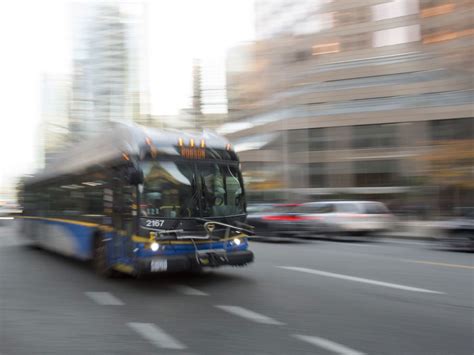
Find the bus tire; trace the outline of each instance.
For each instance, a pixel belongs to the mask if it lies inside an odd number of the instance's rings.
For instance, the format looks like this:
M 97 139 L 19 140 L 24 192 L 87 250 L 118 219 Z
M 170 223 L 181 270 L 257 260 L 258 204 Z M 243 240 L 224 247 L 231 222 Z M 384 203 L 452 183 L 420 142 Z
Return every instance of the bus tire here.
M 107 246 L 102 234 L 98 232 L 94 234 L 93 245 L 93 257 L 92 261 L 95 272 L 100 276 L 108 278 L 114 277 L 116 275 L 116 271 L 112 269 L 108 262 L 107 250 Z

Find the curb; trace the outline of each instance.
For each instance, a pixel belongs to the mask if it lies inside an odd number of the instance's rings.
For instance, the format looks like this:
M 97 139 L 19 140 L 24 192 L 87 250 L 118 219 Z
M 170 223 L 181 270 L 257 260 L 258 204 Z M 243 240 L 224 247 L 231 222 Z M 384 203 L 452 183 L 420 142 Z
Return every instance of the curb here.
M 417 235 L 419 236 L 413 235 L 398 235 L 396 234 L 392 235 L 388 234 L 386 235 L 381 235 L 380 237 L 385 239 L 389 239 L 408 240 L 414 240 L 429 241 L 433 241 L 437 240 L 437 238 L 429 236 L 423 236 Z

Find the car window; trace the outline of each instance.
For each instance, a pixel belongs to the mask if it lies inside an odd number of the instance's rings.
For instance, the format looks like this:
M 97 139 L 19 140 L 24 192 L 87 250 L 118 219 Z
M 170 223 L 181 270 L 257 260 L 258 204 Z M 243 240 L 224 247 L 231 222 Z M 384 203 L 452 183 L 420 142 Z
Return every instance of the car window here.
M 364 213 L 369 214 L 385 214 L 389 213 L 389 212 L 385 205 L 381 203 L 377 203 L 376 202 L 372 203 L 365 203 L 362 205 L 364 210 Z
M 334 212 L 334 208 L 333 204 L 329 203 L 323 203 L 319 204 L 314 204 L 302 205 L 295 211 L 301 213 L 314 214 L 329 213 Z
M 337 212 L 350 213 L 360 213 L 361 211 L 358 205 L 354 203 L 337 203 L 336 206 Z

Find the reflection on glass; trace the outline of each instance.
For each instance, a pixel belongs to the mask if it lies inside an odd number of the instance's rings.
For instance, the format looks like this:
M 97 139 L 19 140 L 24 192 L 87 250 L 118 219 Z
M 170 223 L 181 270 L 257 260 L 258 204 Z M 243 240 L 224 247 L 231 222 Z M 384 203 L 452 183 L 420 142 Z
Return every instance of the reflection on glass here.
M 194 176 L 193 164 L 168 161 L 151 161 L 143 164 L 144 182 L 141 213 L 145 216 L 150 217 L 167 217 L 171 218 L 184 217 L 190 217 L 198 215 L 198 198 L 197 191 L 193 182 Z
M 244 213 L 244 202 L 242 196 L 243 191 L 237 168 L 226 164 L 208 163 L 201 162 L 197 163 L 165 161 L 151 161 L 143 163 L 143 169 L 145 178 L 141 206 L 141 212 L 143 216 L 152 217 L 165 217 L 170 218 L 228 216 Z

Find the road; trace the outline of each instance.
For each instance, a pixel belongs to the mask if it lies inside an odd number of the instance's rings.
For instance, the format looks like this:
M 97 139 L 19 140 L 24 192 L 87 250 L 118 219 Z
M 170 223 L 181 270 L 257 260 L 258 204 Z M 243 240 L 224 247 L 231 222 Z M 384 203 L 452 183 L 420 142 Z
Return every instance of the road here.
M 245 268 L 224 268 L 198 275 L 165 275 L 143 279 L 124 278 L 107 280 L 97 277 L 87 264 L 25 246 L 19 238 L 14 221 L 4 221 L 0 228 L 0 354 L 278 354 L 473 354 L 473 254 L 440 250 L 422 242 L 386 240 L 375 243 L 351 243 L 320 241 L 293 243 L 251 243 L 257 259 L 255 263 Z

